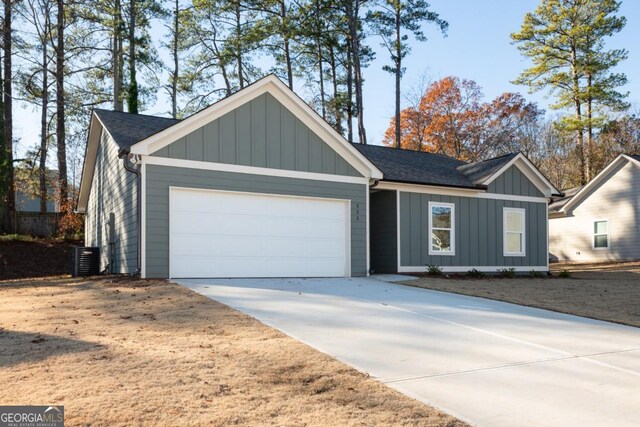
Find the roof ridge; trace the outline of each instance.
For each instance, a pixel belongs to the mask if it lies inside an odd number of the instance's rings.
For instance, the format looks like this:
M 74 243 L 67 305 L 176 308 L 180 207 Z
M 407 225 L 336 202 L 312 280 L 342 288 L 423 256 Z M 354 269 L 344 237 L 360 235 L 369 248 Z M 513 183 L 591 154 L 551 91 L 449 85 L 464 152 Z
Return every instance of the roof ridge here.
M 140 116 L 152 118 L 162 119 L 167 120 L 180 121 L 183 119 L 176 119 L 178 118 L 160 116 L 151 114 L 135 113 L 128 112 L 115 110 L 112 110 L 100 108 L 94 108 L 93 111 L 96 112 L 102 112 L 122 114 L 132 116 Z

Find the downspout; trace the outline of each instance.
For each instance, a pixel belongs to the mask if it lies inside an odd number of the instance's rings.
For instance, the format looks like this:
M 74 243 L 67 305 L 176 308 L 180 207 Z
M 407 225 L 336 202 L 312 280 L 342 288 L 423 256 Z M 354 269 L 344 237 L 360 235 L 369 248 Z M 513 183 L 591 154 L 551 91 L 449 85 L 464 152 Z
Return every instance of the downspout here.
M 142 197 L 141 190 L 142 190 L 140 165 L 136 167 L 138 157 L 130 154 L 129 149 L 121 149 L 118 154 L 118 157 L 123 160 L 123 166 L 127 171 L 136 175 L 137 195 L 136 205 L 137 251 L 137 269 L 130 275 L 135 276 L 139 276 L 141 272 L 142 252 L 141 245 L 142 241 L 141 224 L 141 207 Z M 135 161 L 131 161 L 132 157 Z

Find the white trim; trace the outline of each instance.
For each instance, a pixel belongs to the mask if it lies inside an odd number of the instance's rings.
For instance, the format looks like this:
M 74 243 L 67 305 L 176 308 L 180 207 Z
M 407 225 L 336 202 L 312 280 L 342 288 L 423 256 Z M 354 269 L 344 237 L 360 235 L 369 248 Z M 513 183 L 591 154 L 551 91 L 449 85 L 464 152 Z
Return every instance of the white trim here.
M 380 181 L 378 185 L 374 188 L 381 190 L 393 190 L 407 192 L 423 193 L 445 195 L 470 197 L 474 197 L 485 190 L 479 189 L 453 188 L 436 186 L 419 184 L 401 183 L 385 181 Z
M 146 278 L 146 209 L 146 164 L 143 156 L 141 162 L 140 168 L 141 178 L 141 182 L 140 197 L 142 197 L 141 202 L 141 228 L 139 231 L 141 234 L 141 278 Z
M 228 97 L 210 106 L 182 121 L 135 144 L 131 148 L 131 152 L 135 154 L 148 155 L 161 149 L 182 137 L 205 125 L 257 97 L 267 92 L 272 94 L 284 107 L 288 109 L 311 130 L 357 170 L 367 178 L 382 179 L 382 172 L 338 133 L 310 107 L 274 75 L 269 75 Z
M 580 200 L 584 198 L 584 195 L 588 194 L 591 190 L 594 187 L 604 179 L 609 173 L 613 169 L 624 160 L 635 162 L 638 162 L 633 158 L 624 154 L 621 154 L 608 165 L 579 191 L 563 206 L 559 213 L 565 213 L 570 211 L 573 206 L 577 204 Z
M 504 200 L 539 203 L 548 203 L 548 198 L 544 197 L 522 196 L 492 193 L 488 193 L 481 189 L 472 189 L 456 188 L 440 187 L 427 185 L 389 182 L 381 181 L 376 187 L 376 189 L 385 190 L 391 190 L 415 193 L 430 194 L 475 198 L 488 199 Z
M 204 170 L 228 172 L 267 176 L 292 178 L 322 181 L 361 184 L 369 184 L 369 178 L 307 172 L 270 168 L 248 166 L 200 161 L 159 157 L 144 156 L 147 164 L 154 165 Z
M 514 269 L 515 272 L 527 272 L 532 271 L 544 272 L 548 271 L 548 266 L 440 266 L 441 271 L 447 273 L 465 273 L 473 269 L 483 272 L 488 272 L 499 273 L 499 270 L 506 269 Z M 414 273 L 427 272 L 429 267 L 427 266 L 403 266 L 398 269 L 398 273 Z
M 304 199 L 341 202 L 345 204 L 345 239 L 345 277 L 351 277 L 352 273 L 351 268 L 352 264 L 351 255 L 351 231 L 352 227 L 351 220 L 352 203 L 351 199 L 346 199 L 308 196 L 300 196 L 285 194 L 264 193 L 243 191 L 225 190 L 202 188 L 197 188 L 177 186 L 169 186 L 169 204 L 168 208 L 169 216 L 168 221 L 169 267 L 169 279 L 173 278 L 171 271 L 171 262 L 172 258 L 171 249 L 171 216 L 172 196 L 173 192 L 177 190 L 215 193 L 221 193 L 245 195 L 263 196 L 281 198 Z
M 546 228 L 546 262 L 547 270 L 549 267 L 549 260 L 550 256 L 549 249 L 549 209 L 547 209 L 549 208 L 545 209 L 546 215 L 546 220 L 545 224 Z
M 370 208 L 370 195 L 369 186 L 365 187 L 366 199 L 365 205 L 366 225 L 366 276 L 369 277 L 371 269 L 370 260 L 370 214 L 369 216 Z
M 524 154 L 520 153 L 515 157 L 484 181 L 481 183 L 486 186 L 487 186 L 501 175 L 512 166 L 515 165 L 546 197 L 550 197 L 554 193 L 560 193 L 558 189 L 543 175 L 539 171 Z
M 599 251 L 607 251 L 611 249 L 610 234 L 611 234 L 610 229 L 610 222 L 609 218 L 600 218 L 594 219 L 591 223 L 593 228 L 591 234 L 592 250 Z M 595 247 L 595 237 L 604 235 L 604 233 L 596 234 L 595 229 L 595 224 L 598 222 L 606 222 L 607 228 L 607 234 L 606 232 L 607 240 L 607 247 Z
M 435 201 L 428 201 L 428 208 L 429 211 L 428 216 L 428 252 L 430 256 L 455 256 L 455 204 Z M 433 207 L 442 207 L 451 209 L 450 229 L 440 228 L 444 230 L 449 230 L 450 234 L 450 243 L 451 249 L 448 251 L 433 251 L 433 227 L 432 223 L 433 213 Z
M 526 210 L 521 208 L 503 207 L 503 257 L 526 257 Z M 521 251 L 517 252 L 507 252 L 507 214 L 510 212 L 515 212 L 521 214 L 521 234 L 522 238 L 521 243 Z
M 396 204 L 397 204 L 396 208 L 397 224 L 396 223 L 397 231 L 397 270 L 401 269 L 401 222 L 400 205 L 401 207 L 400 198 L 400 191 L 396 191 Z

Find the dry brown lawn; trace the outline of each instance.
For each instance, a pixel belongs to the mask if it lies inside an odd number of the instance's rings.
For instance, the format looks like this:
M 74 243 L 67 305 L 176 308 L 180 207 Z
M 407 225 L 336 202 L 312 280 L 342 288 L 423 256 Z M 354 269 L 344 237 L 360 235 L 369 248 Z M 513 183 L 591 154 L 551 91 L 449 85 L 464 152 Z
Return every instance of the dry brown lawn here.
M 463 426 L 462 422 L 400 394 L 363 374 L 236 311 L 180 286 L 163 281 L 137 281 L 125 279 L 74 280 L 66 278 L 0 282 L 0 377 L 2 381 L 0 404 L 64 404 L 67 425 L 323 425 L 392 425 Z
M 536 278 L 522 277 L 511 279 L 488 277 L 479 279 L 461 278 L 441 278 L 423 277 L 417 280 L 403 282 L 407 285 L 486 298 L 602 320 L 640 327 L 640 262 L 630 263 L 587 264 L 553 264 L 551 268 L 555 277 Z M 571 278 L 556 278 L 558 271 L 567 270 L 571 272 Z

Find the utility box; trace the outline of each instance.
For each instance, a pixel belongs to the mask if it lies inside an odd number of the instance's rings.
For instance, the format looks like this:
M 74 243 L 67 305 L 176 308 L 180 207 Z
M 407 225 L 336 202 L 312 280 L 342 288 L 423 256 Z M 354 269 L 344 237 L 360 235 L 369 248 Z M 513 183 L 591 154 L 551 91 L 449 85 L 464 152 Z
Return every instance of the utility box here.
M 72 276 L 74 277 L 99 275 L 99 247 L 83 247 L 73 246 L 73 257 Z

